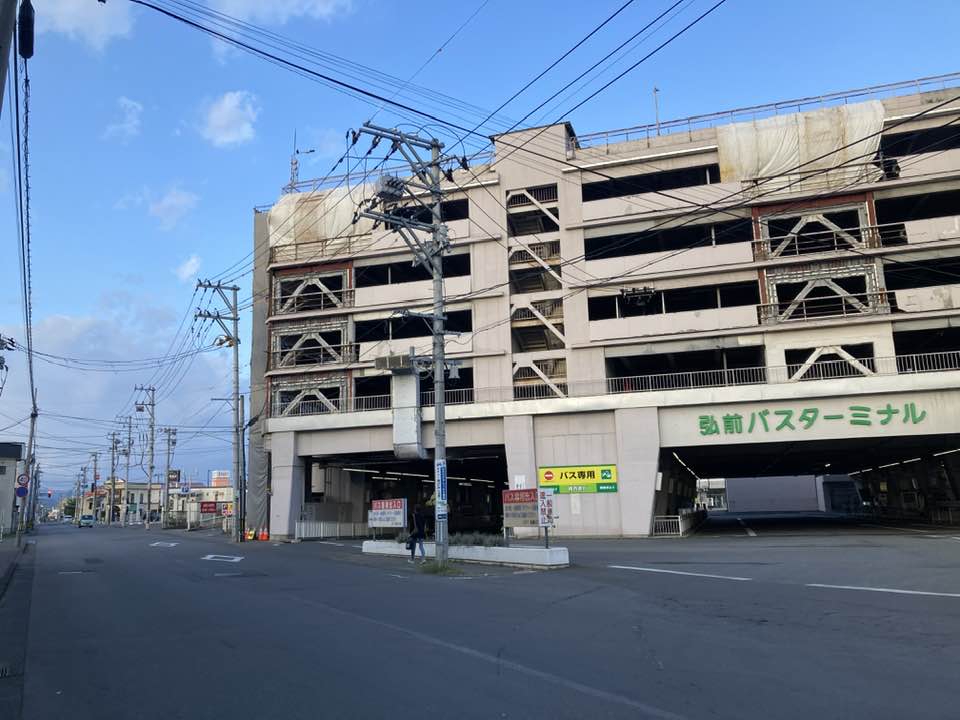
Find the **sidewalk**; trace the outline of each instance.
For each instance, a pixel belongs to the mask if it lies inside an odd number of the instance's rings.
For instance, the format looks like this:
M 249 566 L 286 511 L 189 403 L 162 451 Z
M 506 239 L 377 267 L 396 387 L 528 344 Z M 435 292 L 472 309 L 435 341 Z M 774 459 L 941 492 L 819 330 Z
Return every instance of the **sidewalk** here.
M 0 597 L 2 597 L 12 576 L 15 564 L 23 547 L 17 547 L 15 535 L 5 536 L 0 543 Z

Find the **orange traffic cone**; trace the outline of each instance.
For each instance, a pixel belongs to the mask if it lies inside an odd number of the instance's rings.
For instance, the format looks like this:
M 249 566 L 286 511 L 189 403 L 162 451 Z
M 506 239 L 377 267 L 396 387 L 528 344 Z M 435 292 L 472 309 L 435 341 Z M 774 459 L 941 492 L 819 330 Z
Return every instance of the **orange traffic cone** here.
M 269 534 L 266 527 L 262 527 L 261 530 L 260 535 L 258 539 L 262 541 L 268 541 L 269 539 Z

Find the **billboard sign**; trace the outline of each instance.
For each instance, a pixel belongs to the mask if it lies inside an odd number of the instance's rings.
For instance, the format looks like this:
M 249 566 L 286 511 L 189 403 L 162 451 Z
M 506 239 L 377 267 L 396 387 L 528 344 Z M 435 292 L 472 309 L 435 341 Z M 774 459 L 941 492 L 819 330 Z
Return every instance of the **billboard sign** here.
M 213 501 L 201 501 L 200 504 L 200 510 L 201 514 L 217 514 L 217 502 Z
M 167 482 L 168 486 L 173 485 L 179 485 L 181 478 L 181 470 L 169 470 L 167 473 Z
M 368 518 L 368 527 L 383 527 L 402 528 L 406 526 L 407 510 L 407 499 L 387 499 L 373 500 Z
M 554 526 L 554 490 L 551 488 L 540 488 L 537 492 L 538 526 L 548 528 Z
M 503 508 L 503 527 L 538 527 L 537 489 L 520 489 L 518 490 L 502 490 Z
M 538 487 L 552 489 L 559 494 L 604 493 L 618 491 L 618 479 L 616 465 L 593 465 L 589 466 L 564 466 L 542 467 L 538 468 Z

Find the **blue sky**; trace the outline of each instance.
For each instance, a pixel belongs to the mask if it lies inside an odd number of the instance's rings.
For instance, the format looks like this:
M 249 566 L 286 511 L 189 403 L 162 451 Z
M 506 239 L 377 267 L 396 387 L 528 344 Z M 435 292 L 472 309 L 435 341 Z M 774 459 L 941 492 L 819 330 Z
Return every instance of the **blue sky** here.
M 343 147 L 343 134 L 371 115 L 373 107 L 236 51 L 225 51 L 209 37 L 123 0 L 50 0 L 35 3 L 40 32 L 29 68 L 32 86 L 31 149 L 35 345 L 38 350 L 72 357 L 106 359 L 155 357 L 164 354 L 190 304 L 195 277 L 216 274 L 252 251 L 252 207 L 274 201 L 288 176 L 293 131 L 297 129 L 301 147 L 318 149 L 306 162 L 301 176 L 323 175 Z M 662 119 L 948 72 L 960 7 L 956 2 L 903 3 L 730 0 L 706 20 L 568 118 L 581 134 L 653 121 L 651 88 L 659 86 Z M 418 74 L 415 83 L 492 110 L 623 2 L 581 3 L 489 0 L 457 37 Z M 366 0 L 204 0 L 206 4 L 321 50 L 406 79 L 483 1 L 406 3 Z M 107 421 L 128 411 L 133 384 L 160 381 L 159 422 L 184 426 L 175 464 L 204 479 L 208 470 L 229 466 L 225 407 L 207 402 L 229 390 L 229 357 L 225 351 L 204 355 L 159 379 L 154 373 L 93 373 L 37 364 L 41 411 Z M 672 3 L 637 0 L 595 37 L 503 112 L 517 119 Z M 52 487 L 67 487 L 89 450 L 104 445 L 108 424 L 58 418 L 41 421 L 40 457 Z M 7 262 L 0 262 L 0 332 L 23 340 L 14 235 L 8 119 L 0 143 L 0 189 Z M 9 380 L 0 401 L 0 428 L 21 419 L 28 413 L 23 355 L 8 352 Z M 713 4 L 706 0 L 685 0 L 680 16 L 625 57 L 621 70 Z M 5 440 L 25 436 L 25 422 L 0 434 Z M 381 125 L 403 121 L 387 108 L 376 116 Z M 596 82 L 562 106 L 567 108 L 601 83 Z M 249 275 L 238 281 L 249 295 Z M 205 422 L 210 435 L 193 434 Z M 241 336 L 250 337 L 248 315 Z

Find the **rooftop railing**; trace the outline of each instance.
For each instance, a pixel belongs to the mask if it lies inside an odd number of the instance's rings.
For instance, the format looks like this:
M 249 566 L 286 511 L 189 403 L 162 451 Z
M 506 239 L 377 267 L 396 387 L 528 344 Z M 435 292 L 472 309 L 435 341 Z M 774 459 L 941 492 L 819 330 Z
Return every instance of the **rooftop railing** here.
M 759 119 L 781 114 L 798 112 L 868 100 L 955 87 L 960 81 L 960 72 L 946 74 L 915 79 L 752 106 L 618 129 L 578 135 L 577 142 L 581 148 L 647 138 L 679 132 L 686 132 L 725 124 Z

